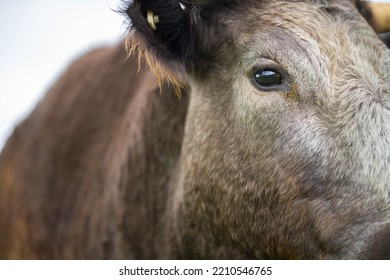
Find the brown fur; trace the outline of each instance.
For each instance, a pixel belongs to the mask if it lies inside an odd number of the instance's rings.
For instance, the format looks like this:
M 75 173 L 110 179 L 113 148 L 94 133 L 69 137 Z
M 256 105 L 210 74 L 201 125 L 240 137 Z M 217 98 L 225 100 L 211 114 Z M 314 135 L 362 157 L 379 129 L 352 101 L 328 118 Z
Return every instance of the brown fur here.
M 183 68 L 179 67 L 178 66 L 179 70 L 172 69 L 172 64 L 169 67 L 164 64 L 159 62 L 155 55 L 149 52 L 147 47 L 143 45 L 142 40 L 137 39 L 137 35 L 135 34 L 126 37 L 125 42 L 125 48 L 129 55 L 129 56 L 137 56 L 138 60 L 139 68 L 143 61 L 147 64 L 150 69 L 157 78 L 160 89 L 163 88 L 163 83 L 171 84 L 175 90 L 175 94 L 180 97 L 182 93 L 188 88 L 188 82 L 186 76 L 184 75 Z
M 147 252 L 144 248 L 152 246 L 151 242 L 158 233 L 154 226 L 161 221 L 161 210 L 165 208 L 167 192 L 166 184 L 171 175 L 169 171 L 175 166 L 180 147 L 186 107 L 186 96 L 179 102 L 170 88 L 164 88 L 164 94 L 161 94 L 154 76 L 141 65 L 138 75 L 137 56 L 130 56 L 126 61 L 126 53 L 121 45 L 111 49 L 96 50 L 76 61 L 52 89 L 28 119 L 17 128 L 1 154 L 0 165 L 0 259 L 41 259 L 64 258 L 68 259 L 103 258 L 157 258 L 156 253 Z M 145 238 L 145 242 L 130 244 L 126 241 Z M 143 231 L 140 221 L 145 222 Z M 7 201 L 17 202 L 8 205 Z
M 130 41 L 138 47 L 129 56 L 122 46 L 96 50 L 79 59 L 71 66 L 27 119 L 16 128 L 0 156 L 0 259 L 164 259 L 168 258 L 269 259 L 340 259 L 389 258 L 390 198 L 390 83 L 390 52 L 359 14 L 354 1 L 298 1 L 252 1 L 193 2 L 184 13 L 176 8 L 192 33 L 176 52 L 174 47 L 178 41 L 165 29 L 150 31 L 142 11 L 151 7 L 167 8 L 164 1 L 135 1 L 128 11 L 136 18 Z M 253 71 L 266 65 L 284 73 L 284 84 L 272 90 L 258 89 L 252 81 Z M 160 24 L 175 25 L 173 13 Z M 182 90 L 181 102 L 173 93 Z M 191 49 L 182 48 L 190 41 Z M 188 86 L 182 91 L 183 80 Z

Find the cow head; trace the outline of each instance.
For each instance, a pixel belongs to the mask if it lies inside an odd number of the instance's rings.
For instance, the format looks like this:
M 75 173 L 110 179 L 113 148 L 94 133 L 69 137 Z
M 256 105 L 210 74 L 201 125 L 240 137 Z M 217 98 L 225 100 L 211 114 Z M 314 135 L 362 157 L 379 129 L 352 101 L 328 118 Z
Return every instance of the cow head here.
M 334 258 L 390 258 L 390 52 L 361 14 L 362 3 L 349 0 L 284 1 L 280 0 L 214 1 L 159 1 L 135 0 L 126 10 L 132 21 L 130 44 L 140 52 L 159 76 L 175 85 L 178 91 L 188 87 L 190 99 L 173 207 L 176 250 L 184 257 L 226 258 L 249 257 L 279 259 Z

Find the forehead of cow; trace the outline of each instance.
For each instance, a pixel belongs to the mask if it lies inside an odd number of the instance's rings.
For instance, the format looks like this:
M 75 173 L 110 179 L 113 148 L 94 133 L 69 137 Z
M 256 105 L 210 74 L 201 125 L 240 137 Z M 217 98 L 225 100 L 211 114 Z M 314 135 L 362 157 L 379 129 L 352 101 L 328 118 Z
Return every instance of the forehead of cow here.
M 290 45 L 291 49 L 299 47 L 299 42 L 313 40 L 325 46 L 331 36 L 342 41 L 341 35 L 353 32 L 357 34 L 370 31 L 358 12 L 361 7 L 354 6 L 360 3 L 360 1 L 322 1 L 318 0 L 306 1 L 246 1 L 238 5 L 238 1 L 231 1 L 229 5 L 219 9 L 215 7 L 209 7 L 210 11 L 205 6 L 203 13 L 199 12 L 196 16 L 200 18 L 195 21 L 205 23 L 204 33 L 201 37 L 201 45 L 213 47 L 205 49 L 205 53 L 215 57 L 219 55 L 223 60 L 226 54 L 233 55 L 222 51 L 217 54 L 212 50 L 231 49 L 232 46 L 237 46 L 240 53 L 244 50 L 251 47 L 250 42 L 272 44 L 272 39 L 279 44 Z M 254 38 L 263 34 L 269 39 L 265 41 L 258 40 Z M 210 35 L 210 29 L 212 25 L 216 26 L 214 33 Z M 220 48 L 215 48 L 215 44 L 219 44 Z
M 262 1 L 249 0 L 245 1 L 204 1 L 209 4 L 194 5 L 195 9 L 203 10 L 212 9 L 212 12 L 225 11 L 243 11 L 247 14 L 253 13 L 258 16 L 271 13 L 280 10 L 286 13 L 284 15 L 295 14 L 299 14 L 303 19 L 305 16 L 300 8 L 302 6 L 310 7 L 312 9 L 321 9 L 330 14 L 345 16 L 356 10 L 364 14 L 364 16 L 369 16 L 367 11 L 368 7 L 366 1 L 354 0 L 308 0 L 304 1 L 300 0 L 264 0 Z M 285 10 L 281 8 L 289 4 L 289 8 L 295 8 L 293 9 Z M 259 10 L 252 10 L 257 8 Z
M 193 11 L 193 15 L 195 22 L 199 22 L 202 18 L 206 18 L 213 14 L 224 13 L 228 12 L 230 16 L 232 11 L 236 17 L 241 11 L 245 19 L 249 16 L 260 18 L 263 16 L 276 14 L 280 16 L 292 17 L 296 16 L 302 19 L 302 21 L 309 20 L 313 12 L 315 13 L 322 12 L 332 16 L 336 19 L 343 19 L 347 20 L 352 18 L 357 15 L 356 10 L 370 23 L 372 20 L 372 15 L 368 7 L 367 2 L 359 0 L 308 0 L 304 1 L 300 0 L 268 0 L 258 1 L 254 0 L 240 1 L 235 0 L 227 1 L 209 1 L 193 1 L 201 4 L 195 5 L 191 4 Z M 306 12 L 305 9 L 310 9 L 311 13 Z
M 332 31 L 332 26 L 344 27 L 345 30 L 357 27 L 356 24 L 360 25 L 364 23 L 358 13 L 348 1 L 340 1 L 336 3 L 328 4 L 323 4 L 324 1 L 306 1 L 298 3 L 295 1 L 266 1 L 248 6 L 242 6 L 227 12 L 225 20 L 229 29 L 233 31 L 235 35 L 244 36 L 248 33 L 256 33 L 261 31 L 270 26 L 283 28 L 287 30 L 293 26 L 298 27 L 303 30 L 313 30 L 324 35 Z M 222 21 L 225 18 L 221 17 Z
M 331 4 L 345 2 L 355 3 L 357 6 L 358 2 L 364 2 L 366 1 L 356 0 L 260 0 L 262 1 L 254 0 L 245 0 L 247 1 L 239 0 L 181 0 L 183 1 L 179 1 L 184 4 L 197 5 L 219 5 L 240 4 L 240 5 L 247 4 L 271 2 L 275 3 L 280 2 L 294 2 L 298 3 L 303 2 L 316 4 Z

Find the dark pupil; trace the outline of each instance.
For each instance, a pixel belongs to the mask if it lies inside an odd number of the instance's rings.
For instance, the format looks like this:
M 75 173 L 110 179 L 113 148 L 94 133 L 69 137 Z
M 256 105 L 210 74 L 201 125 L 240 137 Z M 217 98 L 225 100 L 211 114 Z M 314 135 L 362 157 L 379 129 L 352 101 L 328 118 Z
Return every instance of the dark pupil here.
M 260 71 L 255 74 L 255 79 L 257 83 L 261 86 L 267 86 L 280 85 L 282 82 L 282 78 L 280 74 L 275 72 L 271 70 L 262 70 L 264 71 Z

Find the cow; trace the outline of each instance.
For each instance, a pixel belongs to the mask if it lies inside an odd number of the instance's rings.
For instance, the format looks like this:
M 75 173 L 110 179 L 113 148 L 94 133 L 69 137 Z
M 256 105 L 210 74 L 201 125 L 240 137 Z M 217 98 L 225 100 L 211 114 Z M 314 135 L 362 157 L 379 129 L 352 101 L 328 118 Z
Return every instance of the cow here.
M 199 0 L 187 1 L 167 0 L 133 0 L 122 9 L 129 23 L 129 32 L 123 44 L 91 51 L 74 62 L 51 89 L 26 120 L 16 127 L 0 156 L 0 259 L 390 259 L 390 52 L 374 30 L 384 31 L 374 10 L 365 2 L 354 0 Z

